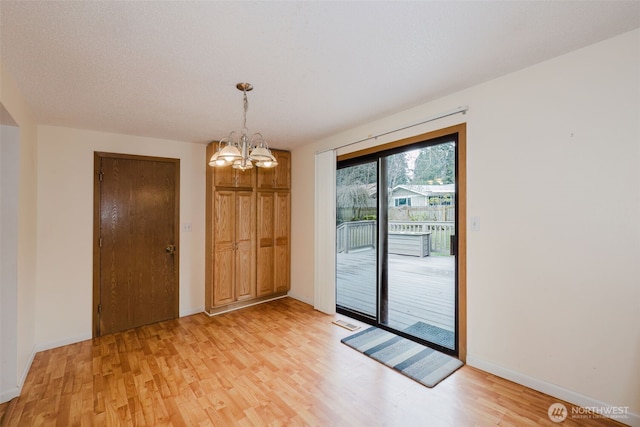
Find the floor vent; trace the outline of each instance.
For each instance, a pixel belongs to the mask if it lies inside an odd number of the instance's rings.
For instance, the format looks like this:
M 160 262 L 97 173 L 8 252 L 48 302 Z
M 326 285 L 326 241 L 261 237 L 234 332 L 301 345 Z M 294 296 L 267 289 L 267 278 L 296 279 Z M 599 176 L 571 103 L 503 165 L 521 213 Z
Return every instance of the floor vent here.
M 347 322 L 343 320 L 336 320 L 331 323 L 333 323 L 339 326 L 349 330 L 352 331 L 354 331 L 360 328 L 361 327 Z

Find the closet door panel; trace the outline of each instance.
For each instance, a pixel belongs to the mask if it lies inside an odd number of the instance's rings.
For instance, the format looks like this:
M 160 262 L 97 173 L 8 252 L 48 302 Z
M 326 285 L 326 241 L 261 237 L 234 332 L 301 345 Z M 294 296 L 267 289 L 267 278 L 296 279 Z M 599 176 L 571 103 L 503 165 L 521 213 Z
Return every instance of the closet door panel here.
M 274 292 L 274 277 L 273 273 L 274 265 L 274 196 L 272 192 L 258 192 L 257 196 L 257 292 L 258 296 L 266 295 Z
M 235 248 L 235 193 L 231 191 L 216 191 L 214 195 L 214 213 L 213 217 L 214 221 L 213 227 L 214 241 L 213 278 L 213 306 L 231 302 L 235 299 L 234 294 L 235 268 L 234 270 Z
M 254 247 L 255 231 L 255 210 L 254 193 L 247 191 L 240 191 L 236 193 L 236 239 L 235 276 L 236 296 L 237 300 L 255 297 L 256 293 L 255 282 L 255 251 Z
M 275 209 L 274 216 L 274 250 L 275 254 L 274 275 L 274 292 L 284 292 L 289 290 L 290 286 L 290 192 L 274 192 Z

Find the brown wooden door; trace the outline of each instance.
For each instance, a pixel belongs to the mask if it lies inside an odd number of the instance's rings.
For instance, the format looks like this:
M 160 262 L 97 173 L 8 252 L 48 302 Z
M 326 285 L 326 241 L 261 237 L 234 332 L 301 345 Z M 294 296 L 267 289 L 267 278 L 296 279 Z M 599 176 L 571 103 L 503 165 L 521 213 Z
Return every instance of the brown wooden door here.
M 255 210 L 255 200 L 254 193 L 249 191 L 238 191 L 236 194 L 236 246 L 235 269 L 236 299 L 241 300 L 255 297 L 256 292 L 255 267 L 255 219 L 256 215 Z
M 291 153 L 287 151 L 278 151 L 274 153 L 274 154 L 278 162 L 278 166 L 272 169 L 274 172 L 274 180 L 273 187 L 279 189 L 290 189 L 291 160 Z
M 275 201 L 274 224 L 274 250 L 275 254 L 274 265 L 274 280 L 275 292 L 287 292 L 290 288 L 290 192 L 274 192 Z
M 97 210 L 95 232 L 97 242 L 94 259 L 94 293 L 95 316 L 94 335 L 103 335 L 178 317 L 178 255 L 176 249 L 178 238 L 179 160 L 96 153 L 95 167 L 97 173 L 95 203 Z
M 213 278 L 213 295 L 212 306 L 218 306 L 228 304 L 240 300 L 255 297 L 255 248 L 254 244 L 255 224 L 254 193 L 249 191 L 217 190 L 214 195 L 214 212 L 213 237 L 214 241 Z
M 291 153 L 287 151 L 273 150 L 272 153 L 276 158 L 279 164 L 274 168 L 258 168 L 257 173 L 257 187 L 261 189 L 286 189 L 290 188 Z
M 236 191 L 216 191 L 214 195 L 214 221 L 213 232 L 214 248 L 213 271 L 213 306 L 225 304 L 235 301 L 234 287 L 235 279 L 235 257 Z
M 274 292 L 274 211 L 274 193 L 270 191 L 263 192 L 259 191 L 257 194 L 257 284 L 257 296 L 261 296 L 270 294 Z
M 214 175 L 214 185 L 217 187 L 251 188 L 252 188 L 255 180 L 255 168 L 250 170 L 244 171 L 232 168 L 231 166 L 227 166 L 223 167 L 215 167 L 213 171 Z
M 257 296 L 263 296 L 273 293 L 289 291 L 290 285 L 290 193 L 277 191 L 259 191 L 257 195 L 258 201 L 257 223 L 258 244 L 257 267 Z
M 236 187 L 236 181 L 235 170 L 230 167 L 217 167 L 213 169 L 214 175 L 214 182 L 215 186 L 220 187 Z

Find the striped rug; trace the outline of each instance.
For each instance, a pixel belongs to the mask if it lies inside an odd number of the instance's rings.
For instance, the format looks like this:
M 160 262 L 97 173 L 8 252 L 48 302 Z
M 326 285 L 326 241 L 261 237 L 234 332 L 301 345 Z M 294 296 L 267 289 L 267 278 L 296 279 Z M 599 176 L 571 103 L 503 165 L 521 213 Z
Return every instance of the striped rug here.
M 428 387 L 433 387 L 463 365 L 462 361 L 379 328 L 371 327 L 345 338 L 341 342 L 370 357 L 394 369 Z

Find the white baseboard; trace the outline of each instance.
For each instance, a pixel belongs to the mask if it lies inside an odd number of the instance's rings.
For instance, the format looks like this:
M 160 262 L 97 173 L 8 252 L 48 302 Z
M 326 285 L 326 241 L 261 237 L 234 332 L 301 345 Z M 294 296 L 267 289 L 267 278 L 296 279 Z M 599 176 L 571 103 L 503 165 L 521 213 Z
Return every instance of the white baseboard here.
M 606 403 L 567 389 L 551 383 L 546 382 L 500 366 L 473 356 L 468 354 L 466 362 L 468 365 L 533 389 L 557 398 L 583 408 L 602 408 L 603 412 L 607 408 L 620 408 L 618 406 Z M 633 427 L 640 427 L 640 415 L 629 411 L 628 407 L 623 419 L 620 415 L 612 416 L 615 420 Z M 606 411 L 601 413 L 604 415 Z
M 204 307 L 200 307 L 196 308 L 191 308 L 180 312 L 179 317 L 185 317 L 201 313 L 205 311 Z
M 0 396 L 0 403 L 4 403 L 9 401 L 19 396 L 26 380 L 26 378 L 29 372 L 34 359 L 37 352 L 35 345 L 30 354 L 22 373 L 18 379 L 18 383 L 15 387 L 8 390 L 3 390 Z
M 20 394 L 25 382 L 35 357 L 36 353 L 37 353 L 36 346 L 34 345 L 24 368 L 22 374 L 18 379 L 18 395 Z
M 67 345 L 76 343 L 87 340 L 92 339 L 92 334 L 84 334 L 79 336 L 67 338 L 57 341 L 41 344 L 35 345 L 35 353 L 48 350 Z
M 21 391 L 19 387 L 15 387 L 13 388 L 8 390 L 4 390 L 0 395 L 0 404 L 8 402 L 16 397 L 20 396 L 20 391 Z

